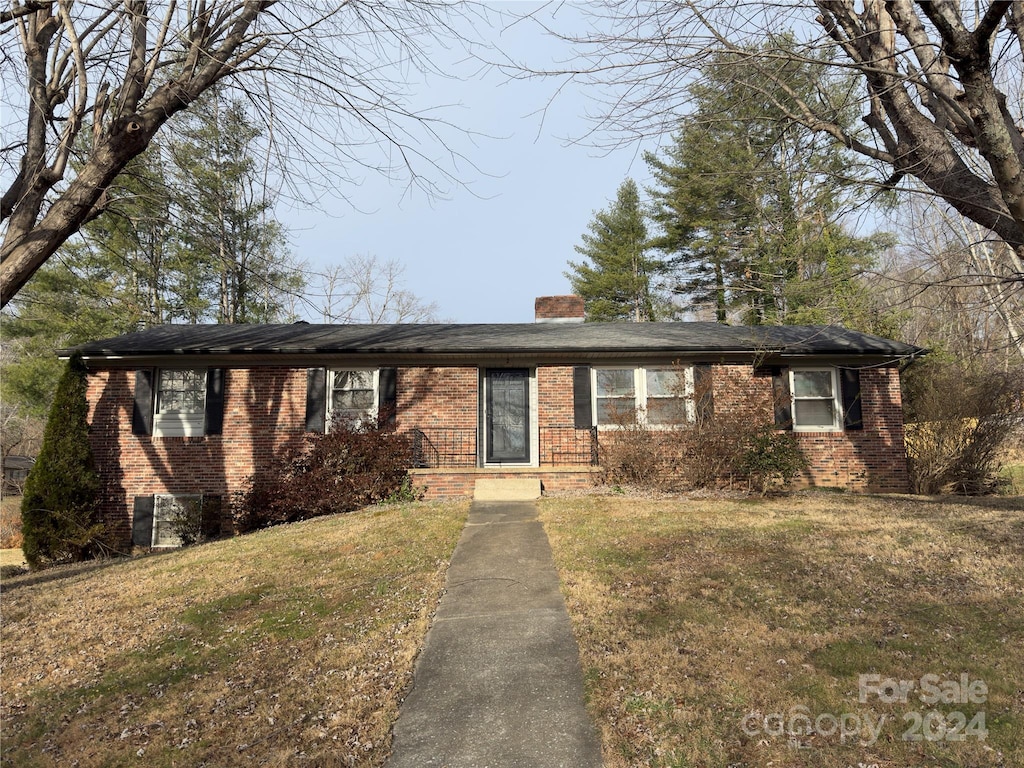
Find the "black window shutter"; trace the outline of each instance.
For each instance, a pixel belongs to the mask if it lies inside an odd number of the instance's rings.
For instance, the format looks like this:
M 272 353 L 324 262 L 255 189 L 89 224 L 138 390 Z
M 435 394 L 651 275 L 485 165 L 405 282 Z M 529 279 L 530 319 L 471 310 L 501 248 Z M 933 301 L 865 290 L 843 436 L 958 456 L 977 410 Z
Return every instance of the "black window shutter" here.
M 217 368 L 207 370 L 204 434 L 211 435 L 218 435 L 222 433 L 223 423 L 224 401 L 225 370 Z
M 694 392 L 696 399 L 696 416 L 699 421 L 703 422 L 712 418 L 714 414 L 712 368 L 711 364 L 705 363 L 694 364 Z
M 863 430 L 863 423 L 861 397 L 860 370 L 848 368 L 839 368 L 844 418 L 844 430 Z
M 222 517 L 222 497 L 218 495 L 203 495 L 201 503 L 201 530 L 202 534 L 205 539 L 212 539 L 217 538 L 221 535 Z
M 151 435 L 153 431 L 155 378 L 156 374 L 155 369 L 136 369 L 133 415 L 132 422 L 132 432 L 136 435 Z
M 772 368 L 772 385 L 774 405 L 774 415 L 776 427 L 784 429 L 792 429 L 793 425 L 792 407 L 788 368 Z
M 154 508 L 154 496 L 134 496 L 132 527 L 132 545 L 146 547 L 152 546 L 152 539 Z
M 589 366 L 576 366 L 573 370 L 574 423 L 575 429 L 588 429 L 595 425 L 592 410 L 591 383 L 591 370 Z
M 381 368 L 379 372 L 378 411 L 379 415 L 385 418 L 388 425 L 394 425 L 396 418 L 397 386 L 397 368 Z
M 316 432 L 321 433 L 325 432 L 327 399 L 326 388 L 326 368 L 310 368 L 307 372 L 307 388 L 305 428 L 307 432 Z

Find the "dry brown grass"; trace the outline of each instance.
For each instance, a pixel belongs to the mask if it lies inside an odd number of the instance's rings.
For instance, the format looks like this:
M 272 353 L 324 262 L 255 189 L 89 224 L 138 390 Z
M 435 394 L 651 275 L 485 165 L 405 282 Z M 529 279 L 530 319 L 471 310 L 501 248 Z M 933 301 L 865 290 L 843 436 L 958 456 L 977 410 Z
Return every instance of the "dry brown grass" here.
M 548 499 L 541 506 L 580 646 L 590 708 L 602 732 L 607 766 L 809 766 L 822 767 L 1024 766 L 1024 503 L 1023 499 L 944 500 L 816 493 L 764 501 L 716 500 L 637 500 L 602 497 Z M 904 741 L 916 711 L 923 717 L 934 709 L 954 723 L 960 710 L 968 722 L 983 711 L 988 736 L 969 735 L 963 740 Z M 920 680 L 927 673 L 958 682 L 961 672 L 988 685 L 985 702 L 928 705 L 920 700 Z M 876 695 L 859 702 L 859 675 L 917 681 L 907 701 L 885 704 Z M 876 742 L 864 728 L 842 739 L 828 718 L 846 715 L 849 726 L 885 719 Z M 932 715 L 924 735 L 943 735 Z M 780 732 L 776 712 L 791 732 Z
M 21 496 L 3 496 L 0 500 L 0 548 L 20 548 L 23 542 L 21 527 Z
M 6 548 L 0 550 L 0 568 L 7 566 L 20 572 L 27 571 L 27 564 L 24 558 L 23 551 L 19 548 Z
M 23 766 L 90 766 L 381 765 L 389 750 L 390 730 L 443 583 L 444 574 L 469 505 L 411 504 L 296 524 L 186 550 L 88 570 L 54 571 L 58 579 L 34 584 L 35 575 L 8 580 L 3 583 L 2 678 L 3 764 Z

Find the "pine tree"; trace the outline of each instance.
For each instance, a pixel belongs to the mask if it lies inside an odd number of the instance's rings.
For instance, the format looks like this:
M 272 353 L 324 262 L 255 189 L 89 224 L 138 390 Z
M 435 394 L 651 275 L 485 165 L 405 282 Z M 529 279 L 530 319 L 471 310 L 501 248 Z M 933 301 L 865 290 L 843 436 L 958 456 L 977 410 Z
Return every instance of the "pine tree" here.
M 212 314 L 218 323 L 269 322 L 281 314 L 285 295 L 300 292 L 304 283 L 289 260 L 282 228 L 271 216 L 274 200 L 254 159 L 260 135 L 241 102 L 228 99 L 220 91 L 214 91 L 184 119 L 176 140 L 169 145 L 174 171 L 173 185 L 181 214 L 182 249 L 178 258 L 189 265 L 188 273 L 205 277 L 205 282 L 194 286 L 197 322 L 200 314 Z
M 619 187 L 616 199 L 606 210 L 598 211 L 588 226 L 590 233 L 582 236 L 583 244 L 574 248 L 589 261 L 569 262 L 572 271 L 566 273 L 574 292 L 584 298 L 587 321 L 654 321 L 656 314 L 654 292 L 651 281 L 663 272 L 663 263 L 649 256 L 648 235 L 637 187 L 633 179 L 626 179 Z
M 712 307 L 718 322 L 726 323 L 731 302 L 730 292 L 736 275 L 742 273 L 743 253 L 755 216 L 746 187 L 750 175 L 743 170 L 750 165 L 750 156 L 741 142 L 721 141 L 701 128 L 700 123 L 685 121 L 662 159 L 650 153 L 645 156 L 656 184 L 650 191 L 652 199 L 652 220 L 661 230 L 652 240 L 651 245 L 665 254 L 672 271 L 673 293 L 685 298 L 684 308 Z
M 695 110 L 683 120 L 670 148 L 661 156 L 645 155 L 654 177 L 652 219 L 661 230 L 651 241 L 673 265 L 675 289 L 689 309 L 712 308 L 719 323 L 733 318 L 752 325 L 806 322 L 857 322 L 866 302 L 856 282 L 857 275 L 869 265 L 886 238 L 859 238 L 844 230 L 841 220 L 850 188 L 835 179 L 855 180 L 857 173 L 849 153 L 811 131 L 784 120 L 778 108 L 750 85 L 756 77 L 725 77 L 746 65 L 739 57 L 729 70 L 714 65 L 691 89 Z M 822 81 L 822 62 L 793 60 L 778 74 L 788 89 L 774 94 L 775 98 L 842 104 L 841 92 L 849 83 L 833 79 L 831 95 L 814 90 Z M 834 118 L 848 123 L 855 117 L 836 108 Z M 786 46 L 786 39 L 773 41 L 773 45 Z
M 5 365 L 0 391 L 5 401 L 23 403 L 29 411 L 44 417 L 63 368 L 53 353 L 58 349 L 167 322 L 270 322 L 289 318 L 284 308 L 287 295 L 300 293 L 305 279 L 285 249 L 283 229 L 272 217 L 273 196 L 263 191 L 251 153 L 256 135 L 240 105 L 227 106 L 220 100 L 179 118 L 178 140 L 167 145 L 154 141 L 108 189 L 103 213 L 82 227 L 80 234 L 35 274 L 4 314 L 4 341 L 12 346 L 11 362 Z
M 22 505 L 23 552 L 33 569 L 49 563 L 85 559 L 97 553 L 104 527 L 98 522 L 98 506 L 101 481 L 95 469 L 88 436 L 87 369 L 80 357 L 76 356 L 70 360 L 58 385 L 44 434 L 42 447 L 26 482 Z

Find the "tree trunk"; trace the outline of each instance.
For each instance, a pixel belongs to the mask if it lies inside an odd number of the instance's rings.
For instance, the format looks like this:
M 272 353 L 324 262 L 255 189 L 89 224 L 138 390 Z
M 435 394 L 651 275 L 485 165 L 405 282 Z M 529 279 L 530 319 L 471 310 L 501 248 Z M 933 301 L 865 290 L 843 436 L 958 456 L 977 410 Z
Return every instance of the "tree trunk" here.
M 106 138 L 69 186 L 66 192 L 59 197 L 36 224 L 12 216 L 8 223 L 8 229 L 0 255 L 0 306 L 5 306 L 38 268 L 73 234 L 87 221 L 95 215 L 103 194 L 109 184 L 125 167 L 130 160 L 142 151 L 149 142 L 156 128 L 147 129 L 141 121 L 133 119 L 120 120 L 117 132 Z

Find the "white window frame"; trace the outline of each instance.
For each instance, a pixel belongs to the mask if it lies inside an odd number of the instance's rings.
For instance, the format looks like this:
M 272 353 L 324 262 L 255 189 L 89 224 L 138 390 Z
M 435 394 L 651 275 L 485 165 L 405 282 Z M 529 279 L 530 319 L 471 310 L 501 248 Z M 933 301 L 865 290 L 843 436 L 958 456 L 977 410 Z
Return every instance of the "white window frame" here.
M 182 544 L 178 536 L 174 533 L 161 543 L 159 537 L 161 526 L 169 526 L 169 520 L 181 503 L 193 501 L 197 501 L 200 506 L 200 515 L 202 508 L 203 498 L 202 494 L 154 494 L 153 514 L 151 538 L 151 545 L 153 549 L 174 548 L 180 548 Z
M 837 368 L 833 366 L 818 366 L 816 367 L 803 367 L 791 368 L 789 372 L 790 401 L 792 428 L 794 432 L 837 432 L 843 430 L 844 419 L 841 386 Z M 802 401 L 829 401 L 827 397 L 798 396 L 796 390 L 796 374 L 810 372 L 828 372 L 831 377 L 832 396 L 831 394 L 833 421 L 831 425 L 798 425 L 797 420 L 798 403 Z
M 623 365 L 610 365 L 606 366 L 593 366 L 591 370 L 591 409 L 595 425 L 600 429 L 619 429 L 622 425 L 601 422 L 598 407 L 598 372 L 609 370 L 630 370 L 633 374 L 634 410 L 637 416 L 637 424 L 653 430 L 668 430 L 689 425 L 695 421 L 696 410 L 694 400 L 694 370 L 692 365 L 682 366 L 684 377 L 684 395 L 686 411 L 686 421 L 681 424 L 650 424 L 647 418 L 647 403 L 648 399 L 647 374 L 648 370 L 676 370 L 680 366 L 668 365 L 634 366 Z
M 208 375 L 208 369 L 186 368 L 169 368 L 157 369 L 155 387 L 153 432 L 154 436 L 169 437 L 184 437 L 201 436 L 205 434 L 206 399 Z M 167 411 L 162 408 L 162 390 L 165 374 L 184 372 L 201 373 L 199 387 L 202 403 L 198 410 L 182 411 Z
M 333 404 L 334 398 L 336 375 L 344 373 L 372 373 L 372 390 L 373 404 L 363 417 L 358 418 L 354 421 L 357 426 L 362 424 L 365 419 L 373 423 L 378 418 L 380 391 L 380 368 L 344 367 L 346 368 L 328 368 L 328 383 L 326 395 L 327 399 L 326 406 L 326 422 L 327 430 L 330 430 L 332 420 L 335 419 Z

